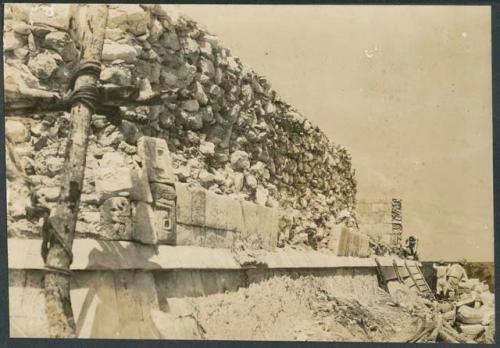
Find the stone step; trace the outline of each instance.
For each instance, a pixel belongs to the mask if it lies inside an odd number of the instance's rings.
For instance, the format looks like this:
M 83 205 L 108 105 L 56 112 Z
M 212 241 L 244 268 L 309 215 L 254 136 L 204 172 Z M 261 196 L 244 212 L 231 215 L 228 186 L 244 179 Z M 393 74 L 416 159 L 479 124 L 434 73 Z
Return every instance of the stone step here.
M 75 270 L 115 270 L 138 269 L 146 270 L 165 269 L 244 269 L 235 259 L 230 249 L 197 247 L 193 246 L 175 246 L 161 245 L 156 247 L 132 242 L 108 241 L 101 241 L 90 239 L 76 239 L 73 244 L 74 259 L 71 268 Z M 271 269 L 305 269 L 328 268 L 356 268 L 377 267 L 374 258 L 339 257 L 330 253 L 315 251 L 278 250 L 271 252 L 263 252 L 260 260 Z M 8 269 L 43 269 L 44 265 L 40 254 L 41 240 L 9 238 L 8 243 Z M 382 267 L 392 266 L 395 259 L 398 266 L 403 264 L 403 260 L 390 257 L 377 257 Z

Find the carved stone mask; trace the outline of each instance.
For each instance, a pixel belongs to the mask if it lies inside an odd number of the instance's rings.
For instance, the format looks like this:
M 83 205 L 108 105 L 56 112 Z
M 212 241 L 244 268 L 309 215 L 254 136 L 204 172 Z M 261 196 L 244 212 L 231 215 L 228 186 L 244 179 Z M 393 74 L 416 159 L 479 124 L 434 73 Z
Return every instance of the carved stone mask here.
M 104 223 L 123 223 L 125 219 L 130 217 L 131 213 L 129 200 L 125 197 L 113 197 L 106 200 L 101 206 L 101 221 Z

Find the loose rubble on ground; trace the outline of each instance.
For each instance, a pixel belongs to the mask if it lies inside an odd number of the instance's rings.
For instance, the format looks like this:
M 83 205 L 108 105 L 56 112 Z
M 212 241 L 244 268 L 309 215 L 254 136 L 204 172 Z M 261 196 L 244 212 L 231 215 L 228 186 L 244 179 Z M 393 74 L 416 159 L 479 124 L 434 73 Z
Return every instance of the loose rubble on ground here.
M 495 343 L 494 296 L 481 282 L 473 280 L 461 286 L 461 294 L 455 299 L 431 300 L 421 296 L 405 285 L 396 282 L 389 285 L 389 291 L 383 290 L 375 284 L 375 288 L 370 288 L 367 281 L 361 278 L 335 279 L 327 277 L 278 275 L 252 284 L 247 288 L 241 288 L 237 291 L 182 299 L 182 315 L 172 316 L 159 311 L 152 316 L 165 338 L 217 339 L 256 340 L 342 341 L 427 343 L 436 342 L 461 343 Z M 172 306 L 177 304 L 172 299 Z

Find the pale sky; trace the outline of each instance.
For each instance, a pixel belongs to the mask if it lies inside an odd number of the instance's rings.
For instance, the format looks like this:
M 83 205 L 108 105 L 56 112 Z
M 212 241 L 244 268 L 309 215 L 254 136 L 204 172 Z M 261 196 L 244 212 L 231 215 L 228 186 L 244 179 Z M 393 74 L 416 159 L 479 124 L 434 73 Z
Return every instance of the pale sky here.
M 470 260 L 493 261 L 493 208 L 490 8 L 475 6 L 325 6 L 174 5 L 220 38 L 242 62 L 268 78 L 275 90 L 286 100 L 322 129 L 333 141 L 346 147 L 352 155 L 358 183 L 358 199 L 371 198 L 399 197 L 403 199 L 403 220 L 405 233 L 419 236 L 422 258 L 434 260 L 442 258 L 452 260 L 464 256 Z

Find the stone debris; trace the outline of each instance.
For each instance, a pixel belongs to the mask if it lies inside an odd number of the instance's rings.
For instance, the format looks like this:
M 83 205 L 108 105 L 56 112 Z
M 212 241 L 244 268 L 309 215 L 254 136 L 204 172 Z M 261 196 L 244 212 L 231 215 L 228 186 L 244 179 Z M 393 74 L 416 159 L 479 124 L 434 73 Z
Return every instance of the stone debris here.
M 387 306 L 391 296 L 376 289 L 369 288 L 370 280 L 354 277 L 350 274 L 331 276 L 326 275 L 319 277 L 296 274 L 292 276 L 270 271 L 268 276 L 254 279 L 251 275 L 252 282 L 249 287 L 244 287 L 224 293 L 187 297 L 169 312 L 170 316 L 177 317 L 189 314 L 203 329 L 203 338 L 209 339 L 250 340 L 296 340 L 311 341 L 404 342 L 404 338 L 412 332 L 415 320 L 409 312 L 403 308 Z M 180 336 L 174 331 L 161 330 L 163 337 L 173 339 L 184 338 L 199 339 L 198 331 L 194 331 L 192 336 Z M 169 328 L 164 324 L 158 323 L 158 328 Z M 193 327 L 187 322 L 185 327 Z M 357 282 L 364 282 L 364 287 Z

